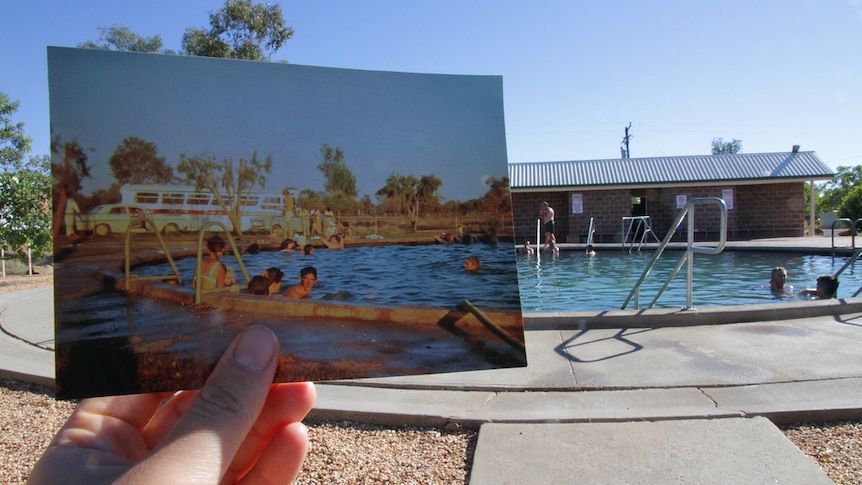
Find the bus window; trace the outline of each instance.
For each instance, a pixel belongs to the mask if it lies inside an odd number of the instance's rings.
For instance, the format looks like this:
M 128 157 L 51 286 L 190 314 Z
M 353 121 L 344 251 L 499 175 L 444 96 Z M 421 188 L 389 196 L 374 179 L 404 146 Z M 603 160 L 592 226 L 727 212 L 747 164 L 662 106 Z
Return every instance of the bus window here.
M 166 193 L 162 195 L 162 204 L 167 205 L 182 205 L 184 200 L 184 195 L 179 193 Z
M 210 196 L 206 194 L 197 193 L 191 194 L 188 198 L 187 203 L 190 205 L 205 205 L 209 204 Z
M 136 192 L 134 198 L 134 203 L 145 204 L 153 204 L 158 203 L 159 194 L 155 192 Z
M 271 196 L 265 196 L 261 205 L 261 209 L 266 210 L 274 210 L 279 211 L 283 209 L 283 203 L 281 197 Z
M 256 196 L 242 196 L 240 200 L 242 207 L 257 207 L 260 199 Z

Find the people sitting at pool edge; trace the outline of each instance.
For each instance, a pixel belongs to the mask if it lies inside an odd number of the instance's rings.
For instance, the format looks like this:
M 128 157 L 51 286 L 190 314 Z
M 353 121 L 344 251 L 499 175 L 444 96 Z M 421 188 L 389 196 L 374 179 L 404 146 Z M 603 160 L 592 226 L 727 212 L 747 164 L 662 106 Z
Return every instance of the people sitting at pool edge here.
M 830 274 L 825 274 L 818 277 L 816 281 L 816 288 L 812 288 L 804 289 L 799 293 L 803 296 L 813 296 L 819 299 L 831 299 L 837 297 L 837 291 L 839 284 L 839 280 Z
M 285 297 L 296 299 L 303 299 L 310 298 L 312 289 L 317 280 L 317 272 L 315 267 L 308 266 L 301 269 L 300 274 L 300 283 L 289 288 L 284 294 Z
M 470 271 L 478 271 L 480 268 L 480 262 L 478 256 L 470 256 L 466 261 L 463 266 L 465 270 Z
M 546 247 L 543 248 L 543 251 L 553 253 L 554 255 L 558 255 L 560 250 L 559 249 L 554 238 L 551 238 L 548 242 Z
M 328 239 L 323 240 L 324 244 L 330 249 L 343 249 L 344 247 L 343 242 L 341 237 L 336 234 L 332 234 Z
M 207 249 L 208 253 L 206 258 L 202 260 L 200 271 L 202 289 L 211 289 L 225 287 L 235 283 L 235 275 L 231 278 L 229 275 L 229 268 L 219 261 L 225 250 L 225 241 L 217 234 L 215 234 L 207 240 Z M 192 287 L 196 288 L 198 283 L 195 277 L 192 282 Z M 196 271 L 195 275 L 199 274 Z
M 518 252 L 523 254 L 532 255 L 534 252 L 533 248 L 530 245 L 530 241 L 526 240 L 524 244 L 519 250 Z

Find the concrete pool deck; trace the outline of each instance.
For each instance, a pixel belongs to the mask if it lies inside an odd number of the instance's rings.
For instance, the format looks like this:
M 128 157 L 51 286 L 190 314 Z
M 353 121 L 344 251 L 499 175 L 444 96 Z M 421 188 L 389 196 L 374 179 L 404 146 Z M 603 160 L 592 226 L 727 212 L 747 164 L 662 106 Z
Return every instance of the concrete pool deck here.
M 540 318 L 525 317 L 528 367 L 522 368 L 320 383 L 313 418 L 358 421 L 383 424 L 481 428 L 470 483 L 666 483 L 683 479 L 695 483 L 832 483 L 770 423 L 822 421 L 862 419 L 862 298 L 833 301 L 828 314 L 778 317 L 740 323 L 617 327 L 542 322 Z M 0 375 L 48 384 L 53 381 L 53 354 L 49 349 L 53 341 L 53 308 L 45 303 L 53 299 L 50 287 L 0 295 L 0 320 L 6 333 L 0 339 Z M 830 249 L 830 237 L 778 239 L 728 243 L 735 248 L 799 251 Z

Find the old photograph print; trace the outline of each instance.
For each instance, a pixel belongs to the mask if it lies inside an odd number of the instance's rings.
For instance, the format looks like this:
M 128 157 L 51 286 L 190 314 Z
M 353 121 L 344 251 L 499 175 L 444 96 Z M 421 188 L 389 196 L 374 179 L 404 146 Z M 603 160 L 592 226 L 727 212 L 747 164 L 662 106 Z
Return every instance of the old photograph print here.
M 526 366 L 526 353 L 517 279 L 507 167 L 502 78 L 498 76 L 388 72 L 87 49 L 49 47 L 48 52 L 54 207 L 56 387 L 60 399 L 199 388 L 233 337 L 249 325 L 265 325 L 276 333 L 282 346 L 276 381 L 347 379 L 411 375 Z

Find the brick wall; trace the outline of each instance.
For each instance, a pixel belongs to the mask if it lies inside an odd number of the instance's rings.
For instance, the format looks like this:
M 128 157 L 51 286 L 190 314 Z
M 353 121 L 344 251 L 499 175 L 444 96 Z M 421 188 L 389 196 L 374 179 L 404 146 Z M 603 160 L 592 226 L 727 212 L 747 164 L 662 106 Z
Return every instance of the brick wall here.
M 804 235 L 804 214 L 803 182 L 794 183 L 705 187 L 682 187 L 643 189 L 581 190 L 570 192 L 517 193 L 512 193 L 516 241 L 521 244 L 525 239 L 534 240 L 539 207 L 545 200 L 556 210 L 556 234 L 559 242 L 582 242 L 587 235 L 590 218 L 595 219 L 595 242 L 603 243 L 620 242 L 622 235 L 622 217 L 631 216 L 632 196 L 645 197 L 647 214 L 658 239 L 662 239 L 679 213 L 676 204 L 678 195 L 686 195 L 688 200 L 699 197 L 723 197 L 723 189 L 732 189 L 733 208 L 728 211 L 728 240 L 776 237 L 795 237 Z M 720 225 L 720 213 L 716 205 L 696 205 L 695 218 L 696 239 L 716 240 Z M 571 194 L 582 194 L 583 214 L 572 214 Z

